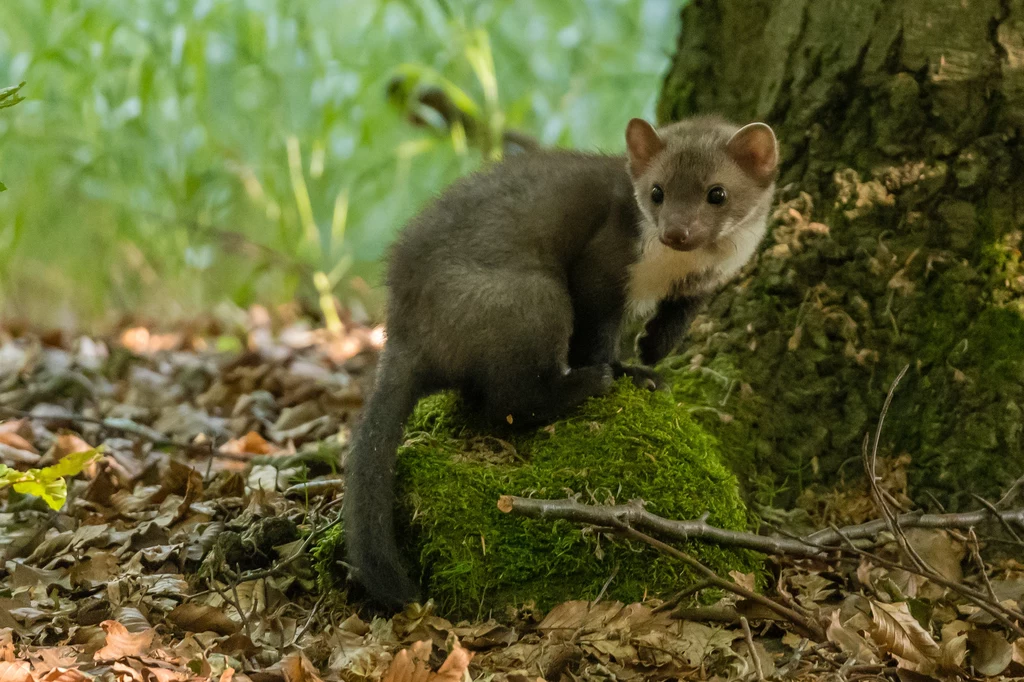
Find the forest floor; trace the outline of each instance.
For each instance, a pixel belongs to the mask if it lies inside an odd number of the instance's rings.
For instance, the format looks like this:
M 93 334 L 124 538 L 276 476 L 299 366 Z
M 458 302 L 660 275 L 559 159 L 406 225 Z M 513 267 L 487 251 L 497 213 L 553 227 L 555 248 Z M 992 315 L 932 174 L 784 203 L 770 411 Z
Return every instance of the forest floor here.
M 320 542 L 336 527 L 343 489 L 338 468 L 361 404 L 381 331 L 355 325 L 333 334 L 297 323 L 271 326 L 269 314 L 256 310 L 234 336 L 204 325 L 167 335 L 136 326 L 108 339 L 0 331 L 0 539 L 0 682 L 78 682 L 95 678 L 123 682 L 381 680 L 411 680 L 883 679 L 920 680 L 1024 675 L 1024 546 L 1008 523 L 1001 540 L 998 529 L 909 529 L 815 559 L 769 557 L 765 595 L 802 619 L 803 626 L 727 589 L 680 585 L 679 595 L 628 605 L 603 600 L 567 602 L 544 614 L 527 606 L 472 622 L 449 622 L 428 603 L 387 619 L 349 602 L 345 583 L 326 576 L 341 569 Z M 805 495 L 801 510 L 760 514 L 780 526 L 795 518 L 818 529 L 860 523 L 879 516 L 867 490 Z M 896 506 L 909 505 L 904 459 L 879 463 L 879 491 Z M 61 484 L 37 473 L 76 453 L 84 469 L 69 481 L 63 506 Z M 29 479 L 41 483 L 59 510 L 30 493 Z M 735 574 L 723 580 L 752 590 L 755 576 Z

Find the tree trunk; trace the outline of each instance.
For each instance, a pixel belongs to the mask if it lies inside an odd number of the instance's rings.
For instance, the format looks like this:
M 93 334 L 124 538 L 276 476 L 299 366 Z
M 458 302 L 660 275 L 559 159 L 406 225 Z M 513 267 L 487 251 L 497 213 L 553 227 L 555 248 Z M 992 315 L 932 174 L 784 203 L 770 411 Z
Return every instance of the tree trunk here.
M 682 35 L 658 108 L 662 122 L 711 111 L 739 121 L 766 120 L 776 129 L 784 152 L 776 221 L 755 264 L 716 299 L 690 334 L 689 360 L 737 381 L 724 408 L 735 419 L 716 428 L 733 447 L 751 453 L 759 469 L 770 468 L 792 493 L 814 481 L 833 483 L 844 473 L 858 471 L 864 435 L 874 429 L 886 391 L 904 364 L 911 367 L 896 393 L 880 442 L 880 455 L 911 455 L 911 492 L 921 502 L 928 491 L 953 508 L 973 504 L 971 492 L 993 498 L 1023 471 L 1022 428 L 1024 401 L 1024 263 L 1021 258 L 1024 197 L 1024 0 L 692 0 L 683 11 Z

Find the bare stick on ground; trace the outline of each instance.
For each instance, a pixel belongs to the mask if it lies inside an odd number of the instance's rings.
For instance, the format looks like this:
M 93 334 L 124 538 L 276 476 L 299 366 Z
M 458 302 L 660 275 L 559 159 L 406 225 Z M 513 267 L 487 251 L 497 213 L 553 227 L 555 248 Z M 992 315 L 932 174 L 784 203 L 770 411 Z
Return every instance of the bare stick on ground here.
M 672 540 L 700 540 L 758 551 L 766 554 L 802 558 L 825 558 L 831 549 L 838 549 L 843 542 L 871 541 L 873 545 L 880 534 L 887 530 L 887 524 L 883 519 L 837 529 L 824 529 L 801 538 L 771 537 L 748 532 L 726 530 L 709 524 L 706 516 L 696 520 L 669 520 L 651 513 L 645 509 L 643 500 L 632 500 L 626 504 L 602 506 L 583 504 L 572 498 L 556 500 L 502 496 L 498 502 L 498 510 L 531 518 L 560 519 L 597 526 L 613 527 L 620 522 Z M 968 529 L 994 519 L 1024 529 L 1024 509 L 993 512 L 987 509 L 969 512 L 945 514 L 925 514 L 912 512 L 896 516 L 902 528 L 946 529 Z

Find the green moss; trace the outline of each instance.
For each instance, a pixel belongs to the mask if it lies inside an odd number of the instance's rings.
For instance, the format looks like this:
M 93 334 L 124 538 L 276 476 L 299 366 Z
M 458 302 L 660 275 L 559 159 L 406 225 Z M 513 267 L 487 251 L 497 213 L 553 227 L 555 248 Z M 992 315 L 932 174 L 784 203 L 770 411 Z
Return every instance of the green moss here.
M 576 495 L 585 503 L 608 504 L 643 498 L 652 512 L 670 518 L 696 518 L 708 511 L 711 523 L 736 530 L 746 526 L 746 515 L 735 478 L 721 460 L 719 446 L 670 395 L 648 393 L 622 381 L 612 396 L 588 401 L 574 416 L 537 431 L 499 434 L 474 422 L 453 396 L 444 394 L 422 402 L 414 415 L 398 464 L 405 518 L 412 519 L 407 537 L 409 551 L 419 556 L 428 592 L 446 614 L 470 617 L 533 601 L 542 609 L 567 599 L 593 599 L 612 576 L 606 596 L 630 602 L 650 594 L 671 593 L 694 577 L 677 562 L 643 545 L 612 538 L 565 521 L 532 520 L 500 512 L 495 505 L 501 494 L 559 499 Z M 751 554 L 693 542 L 687 548 L 717 571 L 752 570 L 758 564 Z
M 312 551 L 313 565 L 318 587 L 321 592 L 326 592 L 337 586 L 340 580 L 340 573 L 337 569 L 339 562 L 343 560 L 342 526 L 338 524 L 327 529 L 323 534 L 313 545 Z

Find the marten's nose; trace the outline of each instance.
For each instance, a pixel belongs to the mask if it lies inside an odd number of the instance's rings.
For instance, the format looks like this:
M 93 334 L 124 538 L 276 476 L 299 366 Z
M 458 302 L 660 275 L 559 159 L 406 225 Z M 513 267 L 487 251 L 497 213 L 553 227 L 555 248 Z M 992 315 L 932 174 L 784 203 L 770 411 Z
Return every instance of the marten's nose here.
M 691 251 L 699 245 L 693 237 L 693 231 L 685 227 L 674 227 L 661 232 L 660 240 L 663 244 L 675 250 L 682 251 Z

